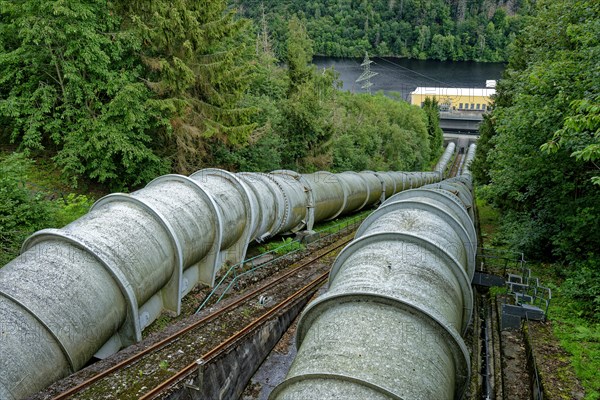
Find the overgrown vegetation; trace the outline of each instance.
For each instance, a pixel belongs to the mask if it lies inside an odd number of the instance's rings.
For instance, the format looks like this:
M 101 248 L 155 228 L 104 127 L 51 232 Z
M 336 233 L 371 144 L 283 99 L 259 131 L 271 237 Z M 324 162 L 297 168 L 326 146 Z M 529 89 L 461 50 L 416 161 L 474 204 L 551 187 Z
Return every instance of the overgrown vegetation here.
M 283 67 L 273 51 L 267 23 L 255 28 L 250 21 L 239 17 L 221 0 L 199 3 L 188 0 L 115 2 L 89 1 L 29 0 L 20 5 L 0 0 L 0 141 L 16 145 L 20 153 L 3 160 L 0 178 L 0 233 L 3 247 L 1 266 L 16 255 L 21 242 L 32 232 L 47 227 L 62 227 L 88 210 L 91 199 L 73 194 L 56 199 L 52 193 L 34 189 L 35 181 L 43 180 L 40 186 L 56 186 L 58 177 L 41 171 L 58 167 L 71 188 L 99 183 L 112 190 L 129 191 L 166 172 L 189 173 L 204 167 L 221 167 L 229 170 L 266 171 L 288 167 L 305 173 L 319 169 L 338 170 L 386 169 L 418 170 L 426 168 L 439 151 L 429 114 L 398 99 L 338 92 L 338 79 L 333 70 L 319 71 L 312 65 L 313 45 L 302 20 L 292 17 L 286 27 L 286 51 L 281 59 L 287 67 Z M 31 167 L 32 159 L 43 160 L 42 170 Z
M 571 365 L 577 377 L 585 389 L 585 399 L 594 400 L 600 398 L 600 381 L 597 372 L 600 368 L 600 323 L 593 320 L 587 312 L 584 298 L 578 298 L 578 289 L 580 282 L 572 284 L 565 282 L 561 264 L 536 263 L 527 263 L 533 270 L 533 275 L 541 277 L 543 285 L 549 287 L 552 291 L 552 297 L 548 313 L 548 317 L 552 324 L 551 332 L 570 356 L 568 360 L 559 360 L 563 371 L 567 363 Z M 489 204 L 479 196 L 477 202 L 480 227 L 485 247 L 500 250 L 508 248 L 504 233 L 501 228 L 502 217 L 498 210 Z M 544 388 L 547 395 L 565 392 L 567 396 L 571 395 L 568 385 L 572 385 L 571 376 L 560 376 L 561 369 L 555 369 L 544 383 L 552 386 Z M 489 292 L 491 296 L 501 295 L 507 292 L 507 287 L 492 287 Z M 556 365 L 557 361 L 552 358 L 553 354 L 545 354 L 550 365 Z M 539 340 L 552 341 L 552 338 L 535 338 Z
M 550 284 L 553 290 L 553 296 L 549 316 L 553 323 L 553 332 L 560 341 L 561 346 L 571 355 L 571 362 L 578 378 L 585 389 L 585 400 L 596 400 L 600 398 L 600 376 L 598 372 L 600 368 L 600 324 L 590 320 L 589 315 L 585 315 L 581 300 L 573 300 L 572 296 L 561 282 L 561 276 L 546 275 L 547 279 L 554 279 Z M 544 273 L 550 269 L 560 270 L 560 266 L 541 266 Z
M 0 118 L 1 134 L 28 152 L 44 150 L 56 152 L 55 159 L 76 184 L 77 176 L 85 176 L 101 182 L 110 182 L 119 187 L 138 184 L 168 170 L 166 161 L 153 151 L 160 145 L 159 137 L 150 133 L 166 125 L 165 115 L 153 99 L 153 94 L 143 82 L 146 77 L 138 56 L 143 43 L 143 38 L 121 28 L 123 18 L 115 13 L 107 1 L 55 1 L 29 0 L 24 2 L 0 1 Z
M 600 142 L 600 3 L 591 0 L 573 1 L 540 0 L 537 5 L 537 11 L 516 41 L 504 78 L 499 82 L 494 109 L 481 125 L 478 151 L 472 169 L 480 189 L 479 193 L 500 213 L 497 232 L 491 236 L 491 243 L 525 253 L 527 259 L 533 262 L 535 274 L 552 290 L 553 296 L 549 311 L 553 329 L 562 346 L 571 356 L 571 362 L 586 391 L 586 399 L 600 398 L 600 306 L 600 228 L 600 188 L 598 184 L 598 165 Z
M 534 2 L 527 0 L 431 0 L 427 1 L 415 0 L 336 0 L 314 1 L 292 0 L 236 0 L 232 2 L 241 9 L 242 14 L 260 21 L 265 16 L 275 39 L 275 49 L 278 54 L 284 54 L 287 36 L 286 21 L 294 14 L 305 21 L 309 35 L 315 40 L 315 54 L 339 57 L 363 57 L 366 52 L 373 55 L 406 57 L 424 59 L 455 60 L 503 61 L 507 59 L 507 50 L 523 24 L 523 16 L 529 13 Z
M 0 266 L 4 265 L 17 255 L 24 240 L 35 231 L 50 227 L 61 227 L 71 222 L 87 212 L 92 203 L 91 199 L 83 195 L 70 194 L 64 198 L 51 199 L 51 194 L 38 186 L 33 186 L 29 176 L 31 171 L 35 168 L 31 160 L 18 153 L 5 156 L 0 154 Z
M 485 184 L 484 195 L 502 214 L 501 236 L 511 248 L 525 253 L 528 259 L 562 264 L 560 273 L 566 280 L 561 290 L 578 304 L 580 315 L 600 322 L 600 228 L 600 186 L 593 183 L 599 174 L 598 161 L 600 152 L 600 3 L 589 0 L 575 1 L 538 1 L 538 12 L 518 38 L 503 80 L 499 82 L 494 111 L 482 124 L 480 146 L 472 169 L 479 184 Z
M 208 166 L 231 170 L 264 171 L 283 167 L 304 171 L 320 169 L 420 169 L 427 166 L 434 155 L 428 136 L 425 114 L 417 108 L 379 95 L 372 97 L 338 93 L 337 77 L 333 70 L 319 71 L 311 64 L 314 45 L 301 18 L 291 18 L 285 25 L 285 51 L 276 57 L 266 22 L 257 28 L 228 8 L 226 0 L 216 0 L 200 3 L 189 0 L 167 1 L 51 1 L 29 0 L 21 4 L 0 0 L 0 140 L 15 144 L 28 155 L 52 156 L 73 186 L 87 179 L 104 184 L 116 191 L 138 187 L 161 173 L 175 172 L 187 174 Z

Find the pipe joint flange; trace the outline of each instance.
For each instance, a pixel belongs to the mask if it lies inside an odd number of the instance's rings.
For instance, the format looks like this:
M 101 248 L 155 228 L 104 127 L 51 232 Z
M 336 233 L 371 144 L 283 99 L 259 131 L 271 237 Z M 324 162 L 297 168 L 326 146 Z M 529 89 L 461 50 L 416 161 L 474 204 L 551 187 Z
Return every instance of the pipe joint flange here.
M 451 271 L 460 286 L 463 300 L 462 319 L 461 331 L 465 331 L 469 324 L 472 316 L 473 306 L 473 294 L 471 284 L 471 279 L 467 274 L 467 272 L 457 259 L 445 249 L 439 247 L 438 245 L 427 239 L 413 234 L 396 232 L 381 232 L 363 236 L 354 240 L 341 251 L 336 258 L 332 266 L 329 277 L 328 287 L 331 287 L 337 274 L 346 260 L 350 257 L 357 251 L 369 245 L 379 243 L 383 241 L 410 243 L 426 249 L 440 256 L 445 262 L 445 264 L 451 266 Z
M 100 199 L 92 206 L 92 210 L 110 203 L 117 202 L 129 203 L 141 209 L 151 215 L 163 228 L 170 240 L 173 250 L 173 254 L 175 258 L 175 267 L 172 273 L 170 280 L 164 288 L 166 294 L 165 299 L 165 307 L 179 315 L 181 311 L 181 294 L 183 270 L 183 248 L 170 222 L 149 202 L 133 195 L 120 193 L 114 193 Z
M 365 232 L 371 224 L 384 215 L 395 211 L 415 209 L 429 212 L 443 220 L 452 227 L 453 231 L 459 236 L 463 244 L 467 259 L 467 274 L 471 277 L 474 275 L 475 267 L 476 244 L 472 243 L 469 233 L 463 224 L 451 214 L 447 211 L 433 204 L 424 202 L 414 201 L 409 198 L 408 199 L 391 202 L 384 205 L 368 216 L 362 223 L 356 231 L 355 238 L 360 238 Z
M 97 251 L 91 247 L 82 239 L 68 232 L 56 229 L 47 229 L 36 232 L 26 239 L 21 249 L 23 253 L 39 243 L 49 240 L 59 240 L 67 243 L 85 252 L 98 262 L 113 279 L 125 299 L 128 306 L 126 320 L 121 330 L 123 339 L 125 346 L 139 342 L 142 338 L 138 312 L 138 303 L 133 289 L 125 276 L 119 268 L 108 261 L 99 256 Z
M 455 370 L 455 376 L 456 384 L 454 398 L 461 399 L 467 388 L 471 371 L 470 354 L 463 340 L 457 331 L 442 320 L 420 307 L 393 297 L 371 292 L 351 292 L 332 295 L 323 295 L 308 305 L 302 314 L 297 325 L 296 338 L 296 348 L 300 348 L 306 334 L 319 316 L 329 309 L 343 303 L 371 302 L 389 306 L 403 312 L 418 315 L 429 325 L 433 327 L 445 337 L 444 342 L 450 346 Z

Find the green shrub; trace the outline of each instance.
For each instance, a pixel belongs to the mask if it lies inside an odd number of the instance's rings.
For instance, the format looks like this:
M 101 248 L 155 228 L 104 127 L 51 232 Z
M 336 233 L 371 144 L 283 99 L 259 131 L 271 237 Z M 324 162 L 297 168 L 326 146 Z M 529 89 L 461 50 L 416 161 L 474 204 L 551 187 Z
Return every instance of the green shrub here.
M 34 185 L 37 181 L 28 175 L 33 167 L 33 162 L 21 153 L 13 153 L 0 161 L 0 268 L 18 255 L 21 245 L 25 239 L 35 231 L 50 227 L 61 228 L 88 212 L 94 200 L 85 195 L 69 194 L 65 197 L 55 200 L 45 199 L 47 193 L 31 190 L 32 186 L 39 190 L 40 186 Z
M 87 213 L 94 202 L 94 200 L 84 195 L 78 195 L 74 193 L 69 193 L 66 198 L 54 201 L 52 205 L 53 210 L 52 221 L 52 225 L 58 228 L 63 227 Z
M 0 267 L 4 265 L 18 254 L 20 246 L 24 239 L 35 231 L 44 227 L 50 222 L 50 208 L 48 202 L 44 200 L 42 195 L 33 193 L 25 187 L 27 169 L 31 162 L 20 153 L 13 153 L 0 162 Z
M 576 266 L 562 285 L 560 289 L 563 294 L 578 302 L 578 308 L 580 311 L 580 316 L 585 317 L 600 322 L 600 260 L 591 255 L 588 261 Z

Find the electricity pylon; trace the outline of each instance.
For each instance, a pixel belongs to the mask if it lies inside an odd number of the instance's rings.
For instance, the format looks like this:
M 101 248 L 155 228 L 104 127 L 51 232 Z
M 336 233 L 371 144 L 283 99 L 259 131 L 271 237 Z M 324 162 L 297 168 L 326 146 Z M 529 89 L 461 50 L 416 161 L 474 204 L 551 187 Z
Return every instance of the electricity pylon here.
M 363 89 L 367 91 L 367 93 L 371 94 L 371 86 L 374 84 L 371 82 L 371 78 L 379 74 L 370 70 L 370 65 L 374 62 L 369 59 L 367 51 L 365 53 L 365 57 L 361 67 L 363 67 L 363 72 L 358 78 L 355 82 L 357 83 L 364 82 L 361 87 Z

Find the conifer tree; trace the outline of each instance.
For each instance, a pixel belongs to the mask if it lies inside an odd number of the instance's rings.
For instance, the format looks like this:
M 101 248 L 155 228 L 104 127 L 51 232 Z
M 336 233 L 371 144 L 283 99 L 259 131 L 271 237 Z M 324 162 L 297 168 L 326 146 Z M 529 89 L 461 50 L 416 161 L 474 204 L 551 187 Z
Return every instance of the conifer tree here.
M 288 23 L 288 39 L 286 45 L 286 49 L 285 60 L 287 64 L 289 80 L 290 80 L 290 91 L 296 90 L 300 85 L 309 81 L 313 73 L 313 65 L 311 64 L 313 55 L 313 44 L 307 33 L 305 24 L 296 16 L 293 16 Z
M 158 113 L 149 101 L 152 94 L 140 81 L 139 70 L 136 66 L 134 52 L 139 43 L 136 39 L 119 31 L 120 21 L 106 1 L 98 0 L 81 1 L 30 0 L 21 2 L 0 1 L 0 119 L 3 133 L 27 151 L 50 149 L 56 154 L 56 159 L 75 184 L 77 176 L 85 176 L 101 182 L 113 183 L 118 186 L 136 185 L 166 171 L 166 163 L 153 152 L 156 144 L 150 133 L 162 123 Z
M 216 0 L 200 2 L 189 0 L 136 0 L 120 2 L 120 10 L 129 22 L 129 27 L 144 40 L 141 52 L 143 61 L 147 68 L 146 84 L 157 94 L 159 106 L 171 112 L 170 122 L 172 129 L 166 132 L 169 145 L 166 153 L 175 155 L 175 170 L 182 173 L 189 173 L 201 167 L 214 163 L 211 148 L 215 144 L 236 146 L 245 143 L 254 127 L 248 119 L 253 110 L 249 107 L 240 107 L 240 101 L 250 82 L 249 60 L 252 55 L 253 44 L 248 29 L 248 21 L 237 18 L 234 11 L 227 9 L 226 0 Z
M 442 151 L 443 141 L 443 132 L 439 124 L 439 105 L 438 100 L 434 97 L 433 99 L 426 96 L 423 106 L 427 119 L 427 127 L 430 149 L 430 159 L 434 160 L 438 158 Z

